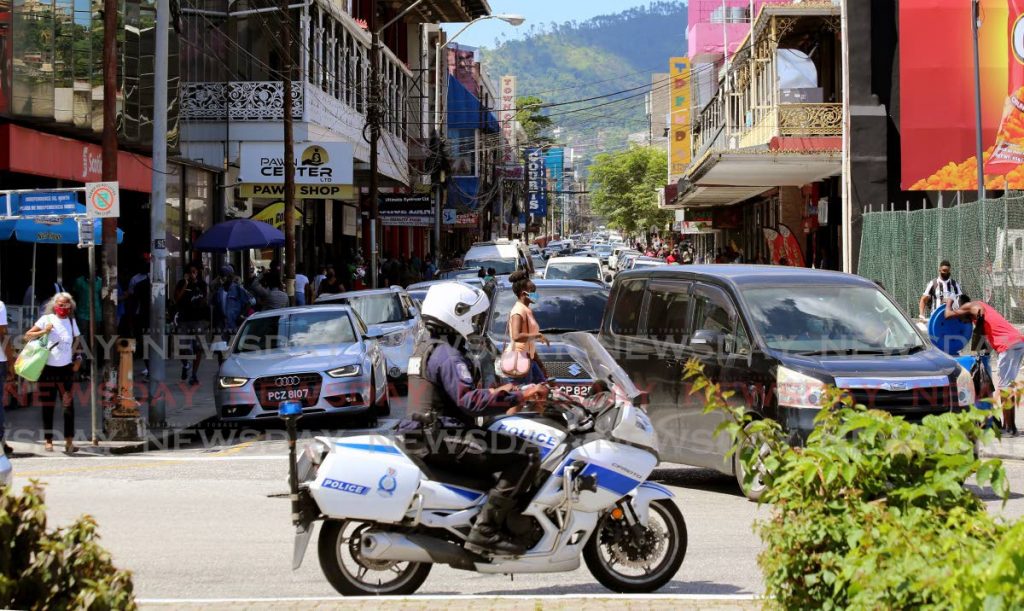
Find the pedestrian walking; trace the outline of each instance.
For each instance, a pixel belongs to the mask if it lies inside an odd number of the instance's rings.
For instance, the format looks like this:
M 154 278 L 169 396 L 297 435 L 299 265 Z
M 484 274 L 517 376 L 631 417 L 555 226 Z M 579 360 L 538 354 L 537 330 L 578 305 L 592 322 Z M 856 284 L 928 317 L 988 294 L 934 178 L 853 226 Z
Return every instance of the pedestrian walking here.
M 345 293 L 345 288 L 341 283 L 335 272 L 334 267 L 327 267 L 325 279 L 321 282 L 318 297 L 323 295 Z
M 289 306 L 289 299 L 282 282 L 280 275 L 274 272 L 267 272 L 253 281 L 249 288 L 256 297 L 260 305 L 261 311 L 285 308 Z
M 939 275 L 927 284 L 919 302 L 919 314 L 922 319 L 927 319 L 932 313 L 949 300 L 953 300 L 956 304 L 963 292 L 958 282 L 951 277 L 951 266 L 949 260 L 943 260 L 939 266 Z
M 307 287 L 309 286 L 310 282 L 309 278 L 304 274 L 297 272 L 295 276 L 295 293 L 296 305 L 302 306 L 307 304 Z
M 210 315 L 208 286 L 202 277 L 200 264 L 193 262 L 188 264 L 184 278 L 177 283 L 174 294 L 177 326 L 177 332 L 185 337 L 183 348 L 188 348 L 182 359 L 181 381 L 188 380 L 190 385 L 198 385 L 198 371 L 202 356 L 200 348 L 200 338 L 208 336 Z
M 988 304 L 980 301 L 971 301 L 967 295 L 960 294 L 957 303 L 951 298 L 946 300 L 945 318 L 955 318 L 973 323 L 976 330 L 982 331 L 988 343 L 997 354 L 997 369 L 994 381 L 996 402 L 1002 407 L 1003 421 L 1002 428 L 1007 435 L 1016 436 L 1018 432 L 1015 422 L 1015 405 L 1024 399 L 1019 386 L 1024 380 L 1021 366 L 1024 359 L 1024 336 L 1007 320 Z M 1004 399 L 1002 395 L 1004 390 L 1011 391 L 1008 406 L 1002 403 Z
M 510 339 L 513 343 L 512 350 L 525 353 L 531 361 L 531 369 L 529 375 L 521 383 L 530 384 L 543 384 L 547 379 L 546 369 L 538 357 L 536 347 L 537 340 L 549 345 L 549 341 L 542 334 L 538 323 L 530 307 L 539 301 L 539 296 L 535 285 L 525 270 L 519 270 L 510 275 L 509 280 L 512 284 L 513 292 L 517 300 L 509 315 L 509 331 Z
M 241 286 L 233 268 L 230 264 L 224 264 L 220 270 L 221 280 L 214 299 L 215 323 L 225 341 L 229 341 L 237 330 L 246 313 L 255 303 L 255 299 Z
M 142 349 L 143 339 L 149 328 L 149 322 L 151 306 L 151 282 L 149 274 L 149 265 L 150 259 L 147 252 L 138 268 L 138 272 L 129 280 L 126 297 L 126 308 L 131 336 L 135 339 L 137 348 L 143 352 L 144 369 L 141 373 L 144 377 L 148 376 L 148 369 L 149 361 L 146 350 Z
M 41 407 L 46 451 L 53 452 L 54 422 L 54 412 L 58 405 L 63 409 L 63 431 L 65 442 L 65 452 L 72 453 L 78 451 L 74 444 L 75 431 L 74 416 L 74 400 L 72 389 L 74 373 L 80 368 L 82 356 L 75 341 L 81 334 L 75 318 L 76 305 L 72 296 L 64 291 L 53 296 L 46 304 L 44 314 L 25 335 L 25 341 L 31 341 L 46 335 L 46 343 L 49 348 L 49 357 L 37 383 L 36 403 Z
M 12 449 L 7 444 L 5 440 L 5 410 L 8 398 L 7 388 L 14 382 L 13 375 L 13 367 L 9 369 L 8 364 L 14 360 L 13 349 L 7 336 L 7 329 L 8 323 L 6 305 L 0 300 L 0 450 L 6 455 L 12 453 Z

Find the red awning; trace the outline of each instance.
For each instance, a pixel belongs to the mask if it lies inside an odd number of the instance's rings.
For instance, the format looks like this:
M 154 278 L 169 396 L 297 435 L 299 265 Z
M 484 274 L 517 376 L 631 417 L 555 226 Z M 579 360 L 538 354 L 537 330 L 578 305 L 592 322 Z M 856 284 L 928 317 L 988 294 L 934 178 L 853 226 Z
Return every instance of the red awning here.
M 0 170 L 85 183 L 102 181 L 102 148 L 98 145 L 10 124 L 0 124 Z M 150 157 L 122 151 L 118 152 L 118 179 L 122 190 L 151 193 L 152 161 Z

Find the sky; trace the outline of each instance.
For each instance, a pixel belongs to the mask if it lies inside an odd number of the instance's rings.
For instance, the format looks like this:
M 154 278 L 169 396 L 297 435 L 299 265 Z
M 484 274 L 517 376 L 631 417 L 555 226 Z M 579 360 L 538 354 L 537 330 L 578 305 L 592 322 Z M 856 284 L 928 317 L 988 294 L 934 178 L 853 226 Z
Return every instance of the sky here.
M 458 37 L 456 42 L 462 45 L 478 47 L 494 47 L 495 39 L 505 34 L 510 39 L 523 38 L 532 24 L 538 27 L 546 26 L 552 22 L 561 23 L 572 20 L 582 21 L 598 15 L 618 13 L 633 7 L 649 5 L 649 0 L 489 0 L 493 14 L 506 13 L 515 13 L 526 17 L 526 22 L 517 28 L 497 19 L 488 19 L 475 24 Z M 465 24 L 449 24 L 444 27 L 451 34 L 456 32 Z

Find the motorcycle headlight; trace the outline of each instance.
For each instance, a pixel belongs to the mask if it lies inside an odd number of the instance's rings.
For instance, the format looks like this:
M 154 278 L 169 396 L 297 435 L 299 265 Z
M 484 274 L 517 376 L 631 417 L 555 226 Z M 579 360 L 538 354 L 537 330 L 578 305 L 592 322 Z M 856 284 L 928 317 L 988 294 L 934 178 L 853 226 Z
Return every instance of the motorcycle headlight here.
M 779 365 L 777 373 L 777 387 L 778 405 L 788 407 L 806 409 L 817 409 L 821 408 L 822 397 L 825 390 L 825 385 L 822 381 Z
M 248 378 L 224 376 L 226 377 L 218 377 L 218 383 L 221 388 L 227 389 L 238 388 L 244 386 L 248 382 Z
M 327 371 L 327 375 L 333 378 L 341 378 L 354 377 L 360 374 L 360 365 L 347 365 Z
M 973 378 L 968 370 L 962 366 L 958 366 L 960 370 L 957 379 L 957 385 L 958 403 L 960 407 L 969 407 L 974 405 L 976 400 L 976 396 Z
M 396 347 L 402 345 L 405 340 L 405 333 L 403 330 L 398 332 L 392 333 L 382 336 L 379 341 L 382 346 L 389 347 Z

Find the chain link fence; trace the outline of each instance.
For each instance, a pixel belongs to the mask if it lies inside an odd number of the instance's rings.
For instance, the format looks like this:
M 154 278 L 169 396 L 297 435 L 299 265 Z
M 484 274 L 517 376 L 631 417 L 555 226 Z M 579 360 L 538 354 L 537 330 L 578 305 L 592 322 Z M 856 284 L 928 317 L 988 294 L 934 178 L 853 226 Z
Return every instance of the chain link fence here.
M 1024 192 L 1013 192 L 1000 199 L 989 199 L 942 208 L 876 211 L 864 213 L 858 274 L 880 282 L 907 312 L 916 317 L 920 298 L 928 282 L 938 276 L 938 264 L 945 259 L 952 264 L 953 277 L 970 297 L 987 302 L 1014 324 L 1024 324 Z

